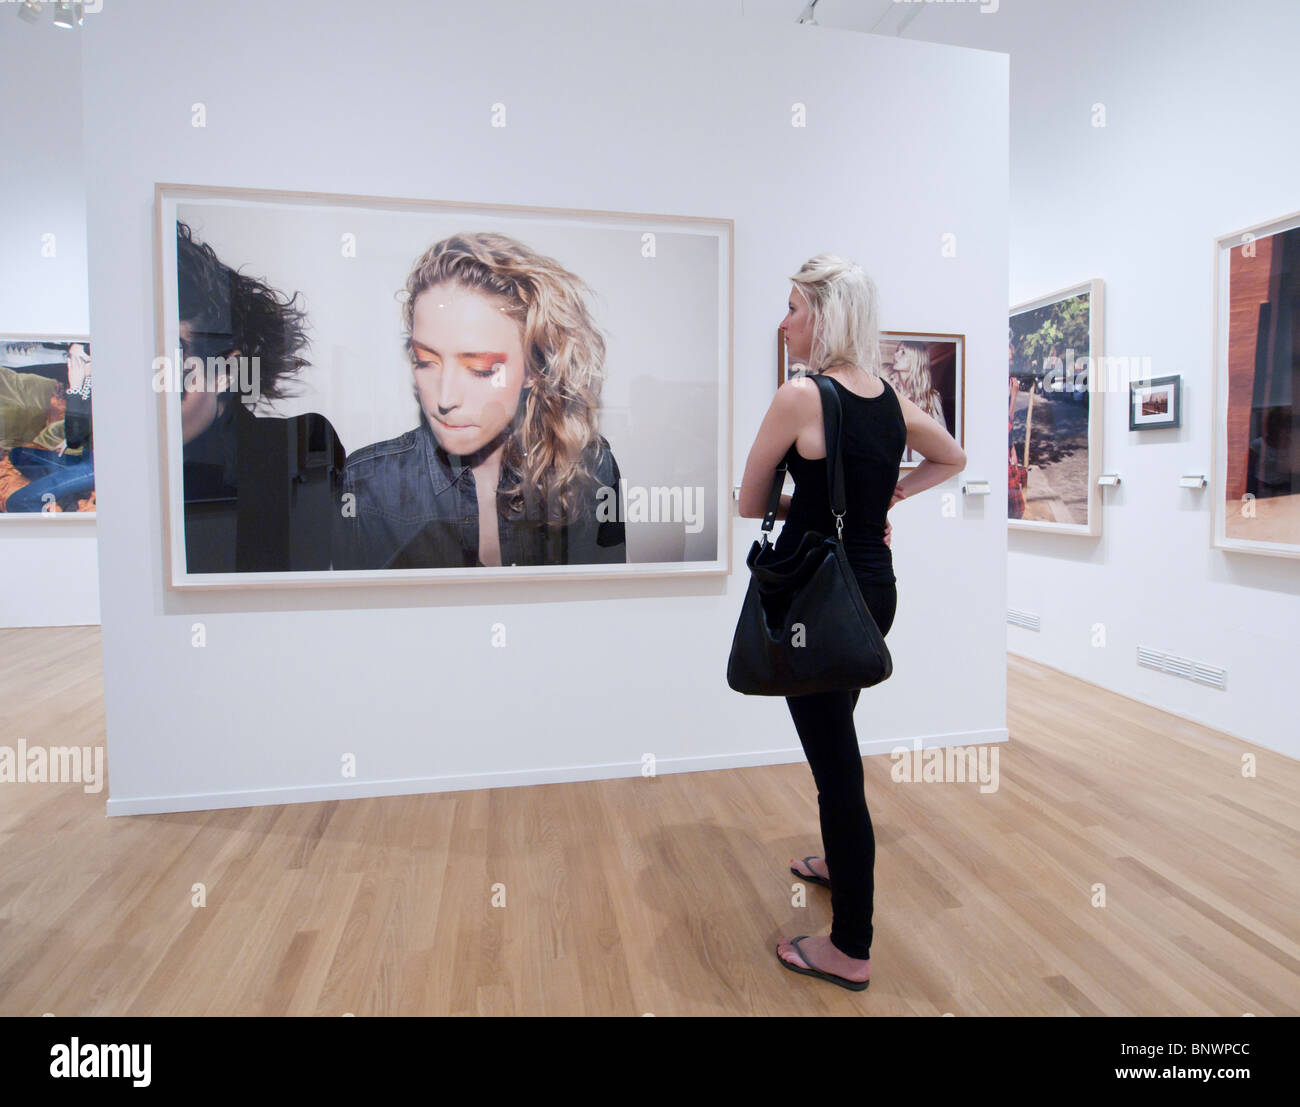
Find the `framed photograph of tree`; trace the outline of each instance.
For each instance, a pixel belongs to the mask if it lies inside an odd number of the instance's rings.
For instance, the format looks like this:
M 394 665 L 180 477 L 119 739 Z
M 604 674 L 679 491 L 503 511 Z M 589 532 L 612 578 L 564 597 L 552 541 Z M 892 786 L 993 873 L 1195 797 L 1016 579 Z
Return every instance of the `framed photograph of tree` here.
M 1100 535 L 1101 520 L 1098 480 L 1101 474 L 1103 396 L 1106 382 L 1103 364 L 1103 281 L 1095 279 L 1011 308 L 1009 332 L 1009 380 L 1008 525 L 1010 529 L 1088 536 Z

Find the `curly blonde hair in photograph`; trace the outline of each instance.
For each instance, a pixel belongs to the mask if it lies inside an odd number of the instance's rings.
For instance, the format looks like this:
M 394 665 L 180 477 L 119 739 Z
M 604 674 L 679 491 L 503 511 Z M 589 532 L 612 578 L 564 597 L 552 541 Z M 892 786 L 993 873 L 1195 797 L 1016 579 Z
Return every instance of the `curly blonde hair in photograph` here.
M 872 372 L 879 372 L 881 361 L 878 316 L 878 294 L 874 282 L 859 265 L 837 255 L 822 253 L 811 258 L 789 279 L 800 288 L 808 303 L 813 317 L 813 336 L 810 348 L 808 368 L 810 373 L 818 373 L 837 364 L 852 364 Z
M 586 305 L 587 285 L 555 260 L 539 254 L 508 235 L 487 232 L 455 234 L 434 244 L 416 261 L 408 277 L 403 310 L 408 356 L 414 358 L 411 342 L 415 299 L 428 289 L 447 283 L 491 297 L 520 328 L 527 370 L 533 376 L 503 454 L 503 466 L 511 475 L 511 482 L 499 490 L 498 509 L 539 518 L 541 505 L 546 505 L 545 522 L 557 527 L 576 519 L 596 477 L 593 463 L 600 446 L 598 419 L 600 393 L 605 377 L 606 345 Z

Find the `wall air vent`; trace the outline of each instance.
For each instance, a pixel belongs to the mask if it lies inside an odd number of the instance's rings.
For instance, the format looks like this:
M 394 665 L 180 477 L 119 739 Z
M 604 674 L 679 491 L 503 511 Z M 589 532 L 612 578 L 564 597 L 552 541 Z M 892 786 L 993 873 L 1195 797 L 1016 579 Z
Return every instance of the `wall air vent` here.
M 1041 630 L 1040 616 L 1034 614 L 1013 609 L 1007 609 L 1007 623 L 1018 626 L 1037 632 Z
M 1147 647 L 1138 646 L 1137 651 L 1137 658 L 1139 666 L 1153 669 L 1222 690 L 1226 690 L 1226 669 Z

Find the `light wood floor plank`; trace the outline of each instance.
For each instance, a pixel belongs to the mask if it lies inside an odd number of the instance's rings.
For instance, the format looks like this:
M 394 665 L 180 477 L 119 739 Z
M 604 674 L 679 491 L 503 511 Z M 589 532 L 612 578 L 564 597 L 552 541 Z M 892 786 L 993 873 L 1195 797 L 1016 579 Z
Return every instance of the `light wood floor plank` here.
M 1010 742 L 999 747 L 999 789 L 982 795 L 978 783 L 894 783 L 889 758 L 866 759 L 867 795 L 878 840 L 872 989 L 857 995 L 781 970 L 772 951 L 779 936 L 826 931 L 830 893 L 808 885 L 805 906 L 794 906 L 787 858 L 820 852 L 816 797 L 806 764 L 544 786 L 105 819 L 104 798 L 73 784 L 0 784 L 0 1015 L 113 1015 L 829 1015 L 1297 1015 L 1300 1007 L 1300 764 L 1012 655 L 1008 675 Z M 3 702 L 22 705 L 0 724 L 0 745 L 103 744 L 102 681 L 97 628 L 0 630 L 0 647 L 12 661 L 0 676 Z M 1256 757 L 1256 777 L 1242 776 L 1241 757 Z M 206 888 L 206 907 L 191 905 L 196 883 Z

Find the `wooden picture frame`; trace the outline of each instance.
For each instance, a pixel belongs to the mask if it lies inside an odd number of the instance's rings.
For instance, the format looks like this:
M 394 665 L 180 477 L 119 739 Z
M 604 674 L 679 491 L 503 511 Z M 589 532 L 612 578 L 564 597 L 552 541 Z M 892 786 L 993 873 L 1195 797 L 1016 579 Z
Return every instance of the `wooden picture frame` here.
M 880 335 L 882 352 L 882 376 L 897 391 L 905 395 L 943 425 L 964 450 L 965 446 L 966 370 L 966 335 L 953 333 L 910 331 L 882 331 Z M 897 351 L 906 348 L 918 350 L 922 358 L 908 370 L 903 370 L 895 360 Z M 928 381 L 934 378 L 930 397 L 911 394 L 917 389 L 913 382 L 919 372 Z M 900 469 L 911 469 L 920 464 L 924 456 L 906 447 Z

